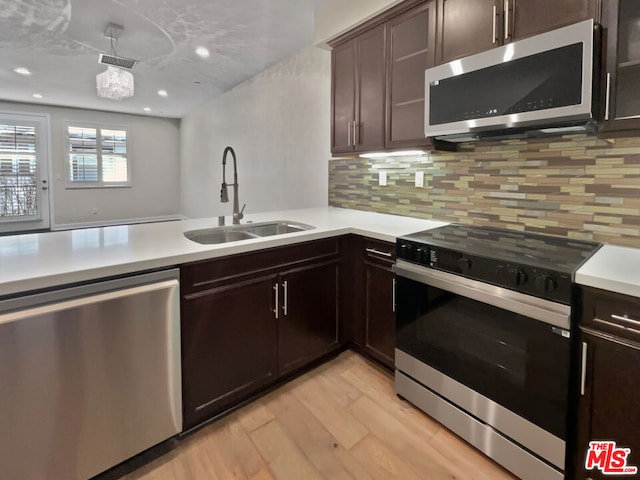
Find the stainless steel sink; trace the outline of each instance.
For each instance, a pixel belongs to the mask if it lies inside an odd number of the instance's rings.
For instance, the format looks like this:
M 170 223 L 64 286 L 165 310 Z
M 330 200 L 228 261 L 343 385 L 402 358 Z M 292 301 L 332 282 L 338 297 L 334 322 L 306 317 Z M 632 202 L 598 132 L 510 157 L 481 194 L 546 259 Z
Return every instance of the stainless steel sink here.
M 270 236 L 279 235 L 297 232 L 314 229 L 315 227 L 297 222 L 283 221 L 275 221 L 273 222 L 265 222 L 253 224 L 236 225 L 232 226 L 195 230 L 184 232 L 184 236 L 188 239 L 201 244 L 217 244 L 240 241 Z

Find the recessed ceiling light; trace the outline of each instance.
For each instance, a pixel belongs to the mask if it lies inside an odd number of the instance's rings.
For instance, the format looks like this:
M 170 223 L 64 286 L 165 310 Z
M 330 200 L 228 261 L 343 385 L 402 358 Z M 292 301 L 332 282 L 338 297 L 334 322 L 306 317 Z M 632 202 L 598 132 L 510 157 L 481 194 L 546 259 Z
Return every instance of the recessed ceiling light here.
M 158 92 L 157 92 L 159 96 L 166 97 L 168 96 L 168 92 L 165 90 L 158 90 Z
M 201 47 L 197 47 L 195 51 L 197 55 L 201 57 L 202 58 L 208 58 L 210 57 L 210 53 L 208 49 L 206 47 L 200 46 Z
M 32 96 L 37 99 L 42 99 L 43 97 L 43 95 L 38 93 L 34 93 Z
M 27 68 L 23 67 L 18 67 L 13 69 L 13 71 L 18 74 L 27 76 L 31 75 L 31 73 Z
M 144 107 L 143 111 L 144 110 L 146 112 L 150 112 L 151 110 L 151 108 L 149 107 Z

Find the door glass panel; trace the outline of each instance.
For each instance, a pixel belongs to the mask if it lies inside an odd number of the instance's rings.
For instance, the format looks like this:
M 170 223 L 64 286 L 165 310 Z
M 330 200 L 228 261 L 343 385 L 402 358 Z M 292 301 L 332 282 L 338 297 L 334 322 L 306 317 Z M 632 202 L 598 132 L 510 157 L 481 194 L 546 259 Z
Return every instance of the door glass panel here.
M 617 88 L 616 109 L 616 118 L 634 117 L 640 115 L 640 95 L 638 95 L 638 86 L 640 82 L 640 3 L 636 0 L 620 0 L 618 42 Z
M 24 231 L 49 228 L 50 223 L 49 218 L 48 150 L 48 118 L 43 115 L 26 115 L 0 112 L 0 233 Z
M 36 130 L 35 126 L 0 124 L 0 218 L 4 220 L 15 220 L 38 217 L 38 202 L 36 144 Z

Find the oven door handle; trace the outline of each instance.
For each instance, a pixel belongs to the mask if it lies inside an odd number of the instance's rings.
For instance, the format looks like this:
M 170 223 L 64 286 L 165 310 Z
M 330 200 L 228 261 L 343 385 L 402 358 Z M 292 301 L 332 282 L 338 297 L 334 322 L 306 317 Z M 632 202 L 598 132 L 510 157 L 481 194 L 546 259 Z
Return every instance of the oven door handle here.
M 570 326 L 570 307 L 565 305 L 532 296 L 453 274 L 417 265 L 398 259 L 392 269 L 397 275 L 487 304 L 518 314 L 540 321 L 547 324 L 569 330 Z

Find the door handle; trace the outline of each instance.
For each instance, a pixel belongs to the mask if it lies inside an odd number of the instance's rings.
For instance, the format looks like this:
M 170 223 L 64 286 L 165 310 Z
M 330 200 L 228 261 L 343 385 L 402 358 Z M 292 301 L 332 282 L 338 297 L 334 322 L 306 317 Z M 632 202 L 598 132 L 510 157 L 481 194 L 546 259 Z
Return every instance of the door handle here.
M 284 281 L 283 284 L 283 312 L 284 316 L 288 316 L 288 281 Z
M 275 315 L 275 320 L 279 319 L 279 285 L 277 282 L 273 287 L 273 288 L 275 292 L 275 308 L 273 311 Z
M 609 121 L 610 111 L 610 101 L 611 79 L 611 74 L 607 72 L 606 82 L 606 86 L 605 107 L 605 118 L 604 116 L 605 121 Z
M 505 0 L 504 5 L 504 39 L 508 41 L 510 37 L 509 32 L 509 0 Z
M 492 27 L 493 25 L 492 34 L 492 44 L 496 44 L 497 40 L 496 36 L 497 28 L 496 24 L 497 14 L 497 8 L 495 4 L 493 6 L 493 18 Z
M 359 145 L 359 128 L 360 124 L 354 121 L 353 124 L 353 131 L 354 147 L 358 145 Z
M 348 141 L 348 146 L 352 146 L 352 141 L 351 137 L 352 131 L 351 122 L 349 121 L 347 125 Z
M 366 252 L 373 254 L 382 256 L 387 257 L 392 257 L 392 254 L 388 252 L 386 252 L 371 248 L 366 248 Z
M 588 346 L 587 342 L 582 342 L 581 363 L 581 379 L 580 390 L 581 396 L 585 396 L 586 384 L 586 368 L 587 364 Z
M 392 283 L 392 311 L 395 312 L 396 312 L 396 287 L 397 283 L 396 278 L 393 278 Z

